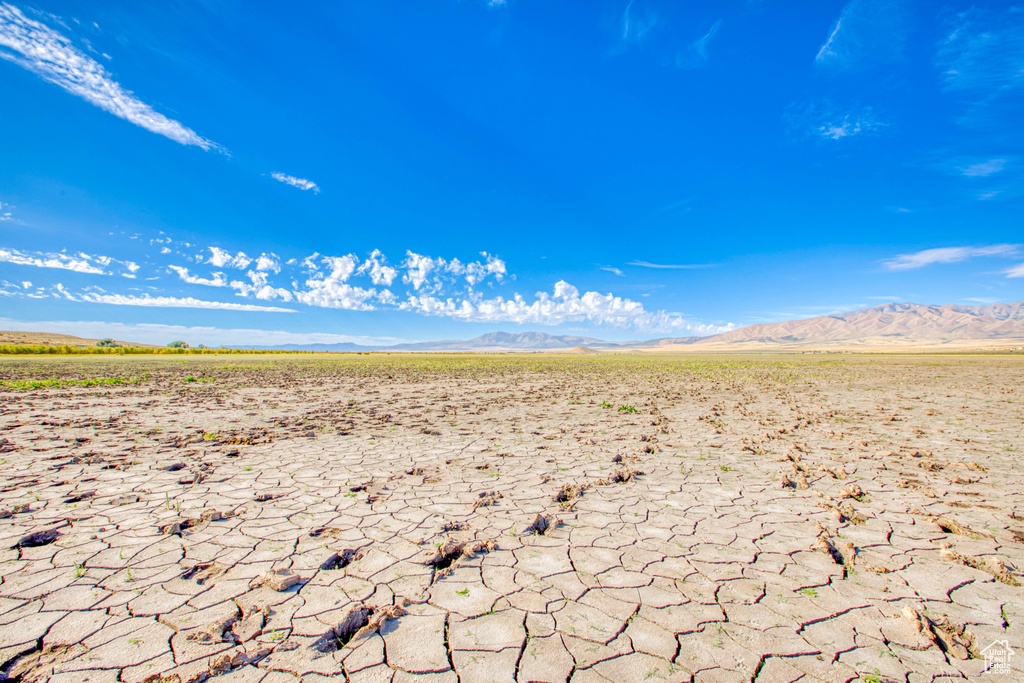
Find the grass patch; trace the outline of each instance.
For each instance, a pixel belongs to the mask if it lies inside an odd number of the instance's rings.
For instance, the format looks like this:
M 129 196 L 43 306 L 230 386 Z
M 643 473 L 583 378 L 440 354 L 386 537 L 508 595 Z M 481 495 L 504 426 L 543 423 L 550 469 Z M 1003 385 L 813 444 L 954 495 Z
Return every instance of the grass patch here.
M 61 388 L 71 386 L 112 386 L 128 384 L 139 384 L 144 378 L 106 377 L 102 378 L 71 379 L 69 378 L 22 379 L 0 380 L 0 388 L 19 390 L 29 390 L 51 388 Z

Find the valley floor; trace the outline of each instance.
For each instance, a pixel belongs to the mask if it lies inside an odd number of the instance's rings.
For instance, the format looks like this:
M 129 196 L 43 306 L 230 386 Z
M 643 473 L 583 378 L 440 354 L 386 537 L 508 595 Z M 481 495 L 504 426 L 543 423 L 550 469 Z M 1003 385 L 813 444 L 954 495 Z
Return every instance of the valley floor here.
M 1024 467 L 1020 460 L 1024 367 L 1019 357 L 986 357 L 287 356 L 0 358 L 0 663 L 6 676 L 27 681 L 312 681 L 341 676 L 350 682 L 603 681 L 847 681 L 1020 680 L 1024 675 Z

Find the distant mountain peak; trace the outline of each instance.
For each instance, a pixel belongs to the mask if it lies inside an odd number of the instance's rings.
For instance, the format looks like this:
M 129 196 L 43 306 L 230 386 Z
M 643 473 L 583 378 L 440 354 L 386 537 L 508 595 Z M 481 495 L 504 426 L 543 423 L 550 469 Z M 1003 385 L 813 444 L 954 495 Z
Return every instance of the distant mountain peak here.
M 902 345 L 925 344 L 943 344 L 974 340 L 980 341 L 1024 339 L 1024 302 L 972 306 L 949 304 L 936 306 L 904 302 L 893 302 L 851 312 L 776 323 L 752 325 L 729 332 L 697 340 L 696 345 L 721 345 L 805 346 L 846 344 L 868 344 L 884 340 Z

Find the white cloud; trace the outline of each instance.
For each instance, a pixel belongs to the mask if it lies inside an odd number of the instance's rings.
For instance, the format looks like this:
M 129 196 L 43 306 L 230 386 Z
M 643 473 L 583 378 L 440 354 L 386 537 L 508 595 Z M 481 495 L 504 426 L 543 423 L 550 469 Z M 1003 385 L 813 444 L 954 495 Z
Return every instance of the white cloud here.
M 317 184 L 310 180 L 293 176 L 278 172 L 270 173 L 272 178 L 280 182 L 284 183 L 302 190 L 311 190 L 315 193 L 319 193 L 320 189 Z
M 708 51 L 708 47 L 721 24 L 721 20 L 715 22 L 705 34 L 700 38 L 692 42 L 688 45 L 686 50 L 676 55 L 674 62 L 675 67 L 681 69 L 697 69 L 706 66 L 709 61 Z
M 378 250 L 374 250 L 369 257 L 359 267 L 356 272 L 359 274 L 364 274 L 369 273 L 372 284 L 380 286 L 391 286 L 398 273 L 397 269 L 386 265 L 386 260 L 382 253 Z
M 1021 263 L 1005 271 L 1006 276 L 1009 278 L 1019 278 L 1024 277 L 1024 263 Z
M 426 281 L 429 274 L 440 266 L 443 267 L 445 263 L 444 259 L 434 259 L 430 257 L 417 254 L 411 251 L 407 251 L 407 259 L 402 263 L 402 267 L 406 269 L 406 273 L 403 275 L 402 282 L 406 284 L 412 284 L 415 290 L 419 290 Z
M 938 66 L 942 71 L 948 90 L 976 91 L 985 97 L 998 95 L 1024 86 L 1024 13 L 1020 8 L 1007 5 L 1004 10 L 973 7 L 956 15 L 939 49 Z
M 291 259 L 282 265 L 280 257 L 264 252 L 254 260 L 241 251 L 234 254 L 217 247 L 210 247 L 206 263 L 214 267 L 246 269 L 246 277 L 233 278 L 218 270 L 200 276 L 184 265 L 166 266 L 184 283 L 212 287 L 230 287 L 237 296 L 264 301 L 296 302 L 313 307 L 359 311 L 398 310 L 469 321 L 550 324 L 583 323 L 648 331 L 688 331 L 695 334 L 709 334 L 726 328 L 694 324 L 675 313 L 647 310 L 640 302 L 608 293 L 582 292 L 562 280 L 550 292 L 539 292 L 529 299 L 518 293 L 487 298 L 476 288 L 486 282 L 493 287 L 511 278 L 506 262 L 491 253 L 480 252 L 481 259 L 466 262 L 408 252 L 401 265 L 391 266 L 382 252 L 374 249 L 364 261 L 352 253 L 333 257 L 314 253 L 301 260 Z M 53 296 L 74 301 L 132 306 L 198 308 L 242 311 L 295 312 L 286 308 L 202 300 L 189 297 L 164 296 L 154 286 L 148 294 L 105 292 L 94 287 L 77 293 L 58 285 L 36 291 L 25 289 L 3 292 L 9 296 Z M 124 264 L 128 271 L 120 274 L 133 278 L 138 264 L 85 254 L 27 254 L 0 249 L 0 259 L 69 269 L 98 267 L 99 262 Z M 663 269 L 704 268 L 715 264 L 659 264 L 634 260 L 630 265 Z M 608 272 L 624 275 L 618 267 L 600 266 Z M 404 285 L 392 290 L 400 276 Z
M 346 282 L 353 274 L 358 264 L 358 258 L 352 254 L 348 254 L 340 257 L 326 256 L 321 259 L 321 262 L 330 269 L 330 273 L 326 278 L 341 282 Z
M 298 264 L 304 269 L 311 274 L 319 274 L 321 255 L 317 252 L 315 252 L 305 258 Z
M 256 269 L 259 271 L 271 271 L 276 274 L 280 273 L 280 264 L 279 257 L 275 254 L 262 253 L 256 260 Z
M 883 263 L 891 270 L 903 270 L 914 269 L 934 264 L 946 264 L 960 262 L 974 257 L 993 256 L 1014 256 L 1018 251 L 1019 245 L 1009 244 L 1000 244 L 981 247 L 969 247 L 971 246 L 935 248 L 898 256 Z
M 634 12 L 633 7 L 635 0 L 630 0 L 625 9 L 622 19 L 622 27 L 621 40 L 624 42 L 636 41 L 637 42 L 642 41 L 648 32 L 655 28 L 659 23 L 659 19 L 657 15 L 650 11 Z
M 816 57 L 816 61 L 820 63 L 839 56 L 835 45 L 838 35 L 842 28 L 844 10 L 833 26 L 826 41 L 821 47 Z
M 615 267 L 609 266 L 599 266 L 600 269 L 614 274 L 617 276 L 623 277 L 625 276 L 624 272 L 620 269 Z
M 435 293 L 458 278 L 463 278 L 471 288 L 491 275 L 499 284 L 507 275 L 507 267 L 504 261 L 486 252 L 481 252 L 485 262 L 475 261 L 464 264 L 457 257 L 449 261 L 443 258 L 426 256 L 407 250 L 407 256 L 401 266 L 406 271 L 402 278 L 403 283 L 412 284 L 414 289 L 418 291 L 429 283 L 428 291 Z
M 837 140 L 877 132 L 888 126 L 878 118 L 872 107 L 838 105 L 827 98 L 803 103 L 794 103 L 788 106 L 784 115 L 793 131 L 802 136 L 809 136 L 821 140 Z
M 268 273 L 250 270 L 247 274 L 250 279 L 251 283 L 235 280 L 230 282 L 230 286 L 237 291 L 239 296 L 252 296 L 261 300 L 270 300 L 279 299 L 283 301 L 292 301 L 293 295 L 291 291 L 283 288 L 276 288 L 268 284 Z
M 840 117 L 831 117 L 817 124 L 816 131 L 821 137 L 837 140 L 847 137 L 854 136 L 875 131 L 879 129 L 881 125 L 875 117 L 870 108 L 866 108 L 858 112 L 846 114 Z
M 295 292 L 296 300 L 307 305 L 329 308 L 356 310 L 374 310 L 374 306 L 371 302 L 377 295 L 377 291 L 347 284 L 347 280 L 354 274 L 359 261 L 352 253 L 341 257 L 322 257 L 319 261 L 331 270 L 327 275 L 319 277 L 319 269 L 314 261 L 315 254 L 303 261 L 313 275 L 305 283 L 307 290 Z
M 485 258 L 486 262 L 482 265 L 479 261 L 468 264 L 465 271 L 465 278 L 468 284 L 472 286 L 483 280 L 489 275 L 494 275 L 496 281 L 500 283 L 507 274 L 507 269 L 504 261 L 486 252 L 481 252 L 481 255 Z
M 573 322 L 584 322 L 621 328 L 632 328 L 643 331 L 672 331 L 685 330 L 695 334 L 712 334 L 732 329 L 731 325 L 724 327 L 694 324 L 677 315 L 663 311 L 649 312 L 641 303 L 628 299 L 591 291 L 581 294 L 577 288 L 563 280 L 555 284 L 553 293 L 538 292 L 532 302 L 517 294 L 511 298 L 442 299 L 428 295 L 420 296 L 413 294 L 398 305 L 400 309 L 433 316 L 439 316 L 474 322 L 511 322 L 521 324 L 555 325 Z
M 6 262 L 19 265 L 24 265 L 45 268 L 63 269 L 81 273 L 94 274 L 108 274 L 106 271 L 91 262 L 98 259 L 85 254 L 80 254 L 75 257 L 64 253 L 24 252 L 13 249 L 0 249 L 0 262 Z
M 3 210 L 10 207 L 10 204 L 6 204 L 0 201 L 0 222 L 12 220 L 12 212 L 8 211 Z
M 233 257 L 228 251 L 215 247 L 208 247 L 211 254 L 207 262 L 216 267 L 222 267 L 235 268 L 241 270 L 247 268 L 252 260 L 244 253 L 240 251 Z
M 294 313 L 294 309 L 261 306 L 253 305 L 201 300 L 190 297 L 182 298 L 161 296 L 155 297 L 147 295 L 100 294 L 91 292 L 78 295 L 66 295 L 70 299 L 76 301 L 117 305 L 169 308 L 188 308 L 254 312 Z
M 306 285 L 309 289 L 305 291 L 295 292 L 296 300 L 307 305 L 327 308 L 368 311 L 376 309 L 372 302 L 377 295 L 376 290 L 357 287 L 328 278 L 319 280 L 315 279 L 307 280 Z
M 970 165 L 962 169 L 962 175 L 972 177 L 985 177 L 1000 172 L 1005 167 L 1006 159 L 992 159 L 990 160 Z
M 228 283 L 223 273 L 219 272 L 213 274 L 213 279 L 207 279 L 197 276 L 191 275 L 187 268 L 172 265 L 168 268 L 177 273 L 182 280 L 189 284 L 217 287 L 226 287 Z
M 715 264 L 660 264 L 639 260 L 629 261 L 627 265 L 655 269 L 700 269 L 714 267 Z
M 161 247 L 160 252 L 162 254 L 167 254 L 171 253 L 171 249 L 165 246 Z
M 832 66 L 849 67 L 865 65 L 898 58 L 902 51 L 906 25 L 906 15 L 900 0 L 850 0 L 844 7 L 815 57 L 815 62 L 820 66 Z
M 31 71 L 46 80 L 112 114 L 150 131 L 164 136 L 178 143 L 197 146 L 205 150 L 217 148 L 215 144 L 178 122 L 158 113 L 116 82 L 104 67 L 74 47 L 69 39 L 39 22 L 27 18 L 18 8 L 6 3 L 0 3 L 0 49 L 0 57 Z

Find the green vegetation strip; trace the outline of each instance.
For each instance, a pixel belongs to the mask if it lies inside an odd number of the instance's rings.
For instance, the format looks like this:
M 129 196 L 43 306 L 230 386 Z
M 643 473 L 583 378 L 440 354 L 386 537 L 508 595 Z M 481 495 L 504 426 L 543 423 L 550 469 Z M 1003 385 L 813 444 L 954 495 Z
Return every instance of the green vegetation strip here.
M 61 388 L 69 386 L 109 386 L 127 384 L 136 384 L 141 382 L 143 378 L 133 378 L 112 377 L 106 378 L 69 379 L 53 378 L 30 380 L 0 380 L 0 388 L 22 390 L 49 388 Z
M 208 348 L 95 346 L 90 347 L 80 346 L 33 344 L 0 344 L 0 355 L 229 355 L 302 354 L 306 352 L 290 351 Z

